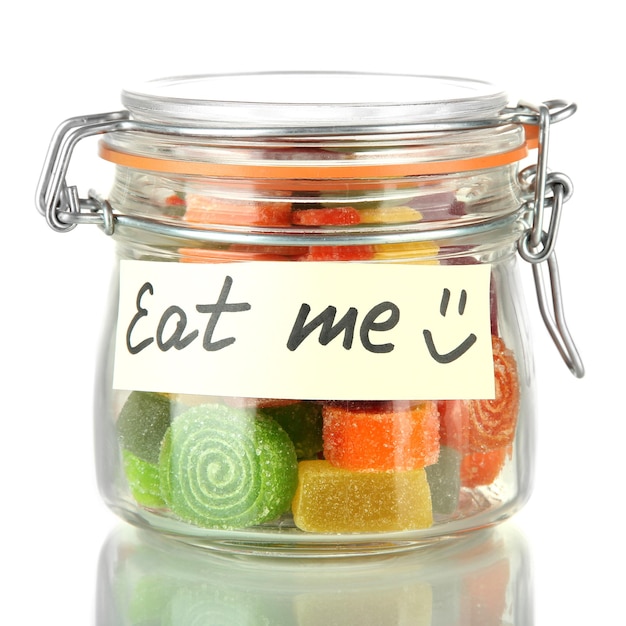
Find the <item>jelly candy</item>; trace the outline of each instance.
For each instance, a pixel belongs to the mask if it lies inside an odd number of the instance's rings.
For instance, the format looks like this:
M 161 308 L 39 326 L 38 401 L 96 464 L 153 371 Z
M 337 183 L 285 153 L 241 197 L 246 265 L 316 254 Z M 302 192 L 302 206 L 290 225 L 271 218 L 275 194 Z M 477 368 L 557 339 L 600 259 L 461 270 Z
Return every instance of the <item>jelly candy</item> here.
M 354 470 L 405 470 L 421 468 L 436 463 L 439 452 L 439 422 L 436 402 L 426 401 L 411 405 L 407 402 L 391 404 L 392 408 L 384 404 L 346 405 L 331 403 L 324 406 L 323 419 L 324 456 L 332 464 L 338 467 Z
M 451 514 L 456 510 L 458 503 L 461 484 L 460 474 L 461 458 L 461 454 L 456 450 L 450 447 L 442 445 L 440 449 L 439 458 L 436 464 L 431 465 L 425 468 L 431 492 L 432 505 L 434 513 L 443 514 Z
M 495 378 L 495 400 L 473 400 L 469 402 L 469 444 L 471 452 L 481 452 L 509 445 L 513 442 L 519 409 L 520 395 L 520 390 L 516 363 L 513 354 L 499 337 L 493 336 L 492 340 Z
M 373 224 L 378 223 L 400 223 L 407 222 L 412 223 L 422 219 L 422 214 L 417 210 L 408 206 L 380 206 L 380 207 L 360 209 L 361 223 L 369 223 Z
M 423 221 L 442 221 L 456 217 L 466 215 L 466 205 L 464 201 L 458 199 L 455 193 L 450 191 L 437 191 L 417 196 L 408 204 L 421 212 Z
M 508 350 L 500 337 L 492 336 L 495 380 L 495 399 L 457 401 L 444 401 L 439 403 L 441 430 L 441 442 L 464 453 L 475 452 L 484 452 L 509 445 L 513 442 L 519 409 L 520 390 L 516 363 L 512 352 Z
M 424 469 L 392 472 L 388 471 L 360 472 L 335 467 L 325 460 L 300 461 L 298 486 L 292 504 L 294 522 L 300 530 L 323 533 L 348 533 L 410 530 L 430 527 L 433 521 L 430 491 Z
M 219 224 L 244 225 L 275 226 L 289 226 L 291 222 L 291 203 L 278 201 L 269 202 L 257 201 L 235 201 L 189 193 L 186 197 L 186 211 L 184 217 L 185 221 L 200 224 Z
M 309 209 L 303 210 L 297 210 L 293 212 L 291 218 L 294 225 L 318 226 L 329 225 L 353 225 L 361 223 L 361 217 L 358 211 L 352 207 L 348 206 L 340 206 L 342 207 Z
M 159 393 L 132 391 L 122 408 L 117 423 L 117 431 L 121 448 L 130 452 L 138 458 L 153 464 L 158 464 L 161 442 L 170 423 L 172 409 L 170 399 L 167 395 Z
M 170 195 L 165 198 L 165 205 L 167 206 L 184 207 L 186 204 L 185 198 L 181 195 L 175 193 Z
M 131 494 L 138 504 L 150 508 L 158 508 L 164 506 L 164 501 L 161 494 L 159 470 L 158 464 L 154 464 L 143 460 L 127 450 L 122 450 L 123 464 Z
M 456 450 L 464 453 L 469 451 L 469 401 L 465 400 L 445 400 L 438 402 L 438 407 L 440 422 L 440 427 L 441 445 L 448 446 Z
M 228 263 L 238 261 L 286 261 L 298 255 L 297 251 L 290 251 L 292 255 L 276 253 L 274 249 L 264 249 L 263 247 L 245 246 L 232 246 L 228 248 L 180 248 L 181 262 L 194 263 Z M 302 248 L 300 254 L 304 252 Z
M 262 523 L 275 518 L 287 511 L 297 485 L 297 462 L 293 444 L 283 429 L 270 418 L 257 416 L 254 412 L 214 404 L 195 406 L 184 412 L 173 421 L 163 443 L 160 461 L 160 476 L 162 493 L 173 514 L 186 521 L 207 528 L 240 528 Z
M 376 244 L 374 247 L 374 255 L 375 259 L 386 260 L 402 260 L 403 263 L 410 263 L 434 265 L 438 265 L 439 261 L 436 257 L 439 251 L 439 247 L 433 242 L 426 241 L 422 242 L 416 242 L 393 244 Z
M 322 450 L 322 407 L 318 404 L 310 402 L 297 402 L 279 406 L 267 407 L 260 410 L 260 414 L 268 415 L 282 427 L 289 436 L 294 445 L 296 453 L 298 459 L 314 459 Z
M 470 488 L 493 483 L 500 473 L 505 463 L 507 454 L 511 452 L 510 446 L 499 448 L 485 452 L 471 453 L 463 457 L 460 467 L 460 476 L 462 485 Z
M 374 256 L 374 247 L 370 245 L 352 245 L 350 246 L 314 246 L 310 248 L 307 254 L 299 258 L 300 261 L 358 261 L 371 260 Z

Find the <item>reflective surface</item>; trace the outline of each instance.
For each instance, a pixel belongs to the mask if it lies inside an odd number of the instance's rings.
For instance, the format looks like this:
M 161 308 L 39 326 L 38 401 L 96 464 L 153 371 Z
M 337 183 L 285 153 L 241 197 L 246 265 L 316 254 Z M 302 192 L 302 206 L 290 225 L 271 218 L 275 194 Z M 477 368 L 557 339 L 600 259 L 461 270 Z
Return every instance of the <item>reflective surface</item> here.
M 503 524 L 497 528 L 454 542 L 393 557 L 361 557 L 338 560 L 282 560 L 223 556 L 196 549 L 124 525 L 115 528 L 104 544 L 99 562 L 96 626 L 189 626 L 197 624 L 304 626 L 358 625 L 421 626 L 530 626 L 534 625 L 531 558 L 527 541 L 514 526 Z

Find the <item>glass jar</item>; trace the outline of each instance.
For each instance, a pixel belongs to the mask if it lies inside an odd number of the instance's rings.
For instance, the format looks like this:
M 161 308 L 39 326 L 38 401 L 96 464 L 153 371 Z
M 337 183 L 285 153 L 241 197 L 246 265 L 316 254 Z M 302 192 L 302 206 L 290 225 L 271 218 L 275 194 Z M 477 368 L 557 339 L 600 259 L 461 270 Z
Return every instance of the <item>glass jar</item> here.
M 517 252 L 533 264 L 542 311 L 558 347 L 575 375 L 583 370 L 561 315 L 558 285 L 551 281 L 555 314 L 551 316 L 541 266 L 545 260 L 555 281 L 554 244 L 561 206 L 572 192 L 566 176 L 546 173 L 548 125 L 570 115 L 576 107 L 560 101 L 509 108 L 503 91 L 480 81 L 431 77 L 340 73 L 271 73 L 184 77 L 150 82 L 122 93 L 125 111 L 70 120 L 60 128 L 45 166 L 37 202 L 57 231 L 94 221 L 116 241 L 118 265 L 97 388 L 95 435 L 99 486 L 107 505 L 131 523 L 210 548 L 287 555 L 336 555 L 398 551 L 494 524 L 516 512 L 530 495 L 533 470 L 534 386 L 531 348 L 518 275 Z M 63 179 L 76 141 L 100 133 L 100 156 L 116 166 L 115 180 L 106 200 L 92 193 L 84 200 Z M 537 163 L 519 172 L 529 150 L 538 147 Z

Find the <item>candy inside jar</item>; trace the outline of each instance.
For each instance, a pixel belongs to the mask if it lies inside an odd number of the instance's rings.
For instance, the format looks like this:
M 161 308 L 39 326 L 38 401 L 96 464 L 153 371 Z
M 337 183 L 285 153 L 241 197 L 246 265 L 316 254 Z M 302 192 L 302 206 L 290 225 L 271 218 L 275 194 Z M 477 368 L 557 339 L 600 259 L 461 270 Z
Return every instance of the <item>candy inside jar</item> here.
M 107 322 L 96 409 L 97 466 L 100 489 L 109 506 L 130 522 L 209 548 L 278 555 L 346 555 L 397 551 L 454 536 L 507 519 L 527 501 L 532 480 L 534 417 L 532 355 L 518 275 L 517 252 L 533 264 L 554 263 L 552 234 L 541 238 L 536 206 L 559 208 L 565 178 L 552 176 L 548 192 L 520 170 L 544 136 L 540 114 L 525 106 L 510 108 L 504 92 L 483 82 L 431 77 L 316 73 L 184 77 L 157 81 L 123 92 L 124 112 L 86 123 L 85 134 L 101 133 L 100 156 L 115 165 L 115 180 L 106 201 L 94 195 L 82 202 L 88 211 L 58 210 L 65 193 L 41 193 L 50 224 L 62 231 L 66 221 L 97 221 L 116 242 L 117 260 L 113 305 Z M 550 330 L 572 371 L 583 371 L 560 316 Z M 534 177 L 546 184 L 544 151 L 540 150 Z M 557 102 L 548 114 L 558 122 L 570 108 Z
M 437 521 L 468 515 L 462 498 L 478 487 L 495 488 L 506 463 L 511 459 L 519 409 L 519 383 L 515 360 L 499 338 L 493 338 L 498 392 L 494 400 L 441 401 L 323 401 L 187 397 L 149 392 L 131 392 L 118 418 L 118 433 L 129 490 L 137 504 L 202 528 L 239 530 L 267 522 L 315 533 L 357 533 L 416 530 L 430 527 Z

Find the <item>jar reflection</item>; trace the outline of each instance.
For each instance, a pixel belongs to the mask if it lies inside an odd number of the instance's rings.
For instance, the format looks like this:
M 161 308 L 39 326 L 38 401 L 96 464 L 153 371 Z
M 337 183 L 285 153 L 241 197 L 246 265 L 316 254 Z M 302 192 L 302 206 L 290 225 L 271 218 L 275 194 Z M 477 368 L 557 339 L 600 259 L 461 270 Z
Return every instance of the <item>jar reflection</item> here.
M 514 526 L 505 523 L 462 539 L 394 556 L 333 559 L 332 563 L 322 559 L 269 560 L 199 550 L 126 525 L 118 527 L 105 542 L 99 563 L 96 626 L 189 626 L 193 624 L 326 626 L 341 625 L 483 626 L 508 625 L 533 626 L 532 583 L 529 552 L 526 540 Z

